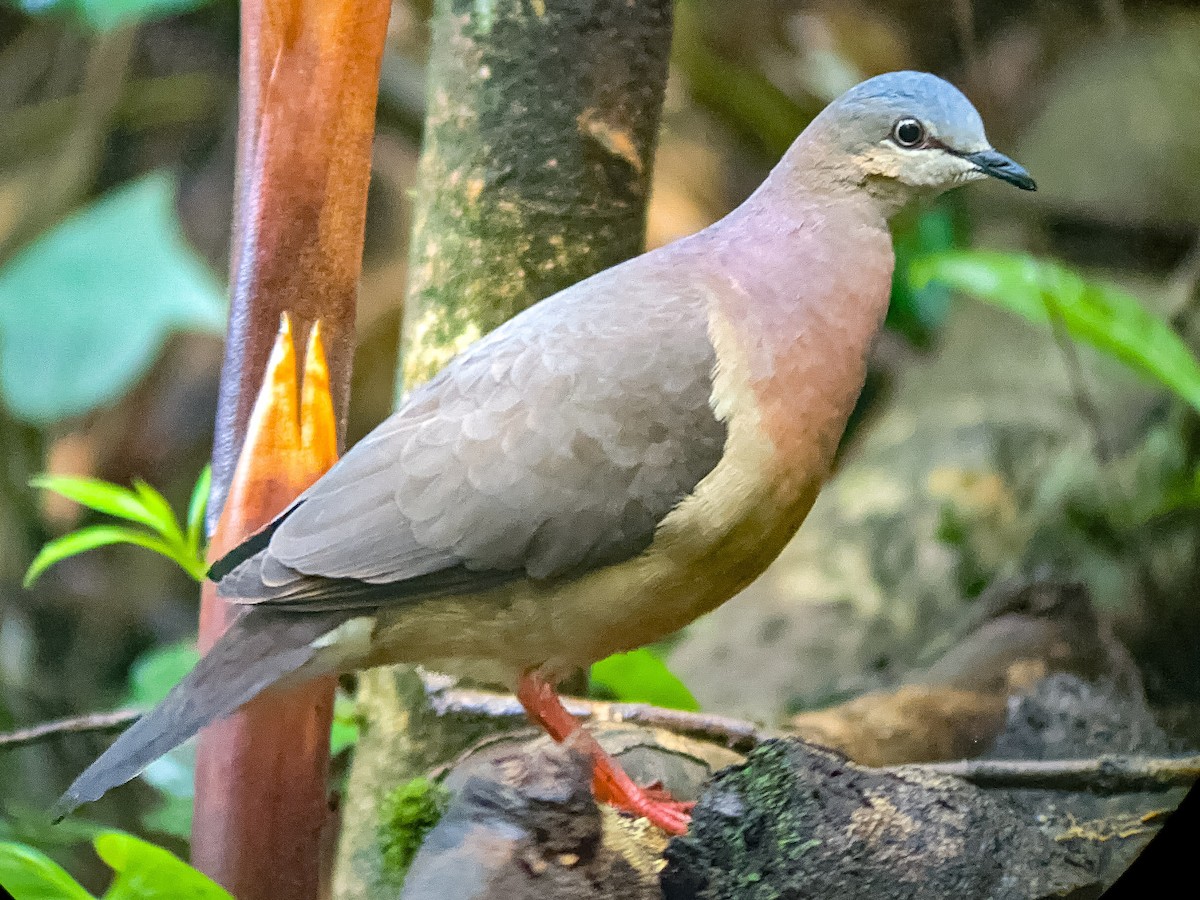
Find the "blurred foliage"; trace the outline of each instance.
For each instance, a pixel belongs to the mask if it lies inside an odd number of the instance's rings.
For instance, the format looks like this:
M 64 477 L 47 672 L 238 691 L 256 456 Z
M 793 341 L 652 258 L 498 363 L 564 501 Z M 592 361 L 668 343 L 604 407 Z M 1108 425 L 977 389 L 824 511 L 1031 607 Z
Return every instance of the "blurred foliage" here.
M 1038 174 L 1042 202 L 1069 214 L 1127 228 L 1134 223 L 1188 232 L 1195 227 L 1200 197 L 1200 117 L 1195 114 L 1200 83 L 1200 15 L 1195 4 L 1179 4 L 1156 15 L 1141 13 L 1137 28 L 1085 48 L 1044 87 L 1046 101 L 1023 142 L 1021 161 Z M 1149 245 L 1137 249 L 1147 255 L 1162 250 Z M 1118 129 L 1120 141 L 1111 140 Z
M 359 738 L 359 721 L 354 700 L 340 688 L 335 695 L 334 712 L 330 738 L 330 750 L 331 756 L 336 756 L 352 748 Z
M 699 710 L 699 704 L 684 683 L 671 672 L 659 654 L 650 648 L 640 648 L 631 652 L 614 654 L 592 665 L 590 672 L 591 691 L 594 695 L 622 702 L 651 704 L 656 706 L 691 711 Z
M 944 195 L 929 206 L 904 212 L 892 222 L 895 264 L 892 292 L 886 319 L 886 326 L 903 335 L 917 347 L 928 347 L 950 309 L 950 292 L 946 285 L 934 279 L 927 279 L 918 285 L 912 276 L 912 264 L 930 255 L 946 251 L 962 245 L 961 229 L 956 220 L 955 198 L 951 195 Z
M 42 425 L 108 404 L 125 394 L 156 359 L 168 334 L 180 329 L 223 331 L 226 307 L 219 284 L 184 242 L 174 208 L 173 180 L 162 172 L 148 175 L 105 196 L 36 240 L 0 269 L 0 389 L 10 410 L 20 418 Z
M 741 134 L 754 142 L 763 153 L 773 159 L 781 155 L 824 104 L 810 96 L 801 104 L 781 90 L 756 67 L 727 59 L 714 51 L 705 34 L 701 4 L 690 0 L 681 0 L 676 4 L 673 60 L 687 78 L 690 91 L 698 102 L 716 114 Z
M 130 835 L 109 830 L 97 836 L 93 843 L 96 853 L 116 874 L 101 900 L 233 900 L 228 892 L 166 850 Z M 22 844 L 0 842 L 0 883 L 18 900 L 92 900 L 93 896 L 56 863 L 38 850 Z
M 55 862 L 37 850 L 26 845 L 5 842 L 0 844 L 0 885 L 4 886 L 14 898 L 20 897 L 26 900 L 72 900 L 76 898 L 91 900 L 92 896 Z
M 201 7 L 211 0 L 8 0 L 21 9 L 31 15 L 57 15 L 69 17 L 80 24 L 98 31 L 106 31 L 148 20 L 174 15 Z
M 43 546 L 27 570 L 23 584 L 28 588 L 49 567 L 67 558 L 98 547 L 121 543 L 144 547 L 170 559 L 197 581 L 203 581 L 208 568 L 203 530 L 204 515 L 211 482 L 211 469 L 205 466 L 192 491 L 185 524 L 178 523 L 166 497 L 145 482 L 136 480 L 132 489 L 95 479 L 43 475 L 31 480 L 31 486 L 55 492 L 88 508 L 144 526 L 140 528 L 111 525 L 89 526 L 56 538 Z
M 1074 338 L 1114 357 L 1144 376 L 1158 381 L 1200 412 L 1200 362 L 1168 323 L 1150 313 L 1133 295 L 1114 286 L 1090 280 L 1061 265 L 1022 254 L 977 251 L 937 254 L 912 263 L 909 277 L 917 290 L 935 281 L 992 302 L 1037 324 L 1060 325 Z
M 194 640 L 176 642 L 155 648 L 140 656 L 130 669 L 129 685 L 122 701 L 123 706 L 147 707 L 153 705 L 164 699 L 171 689 L 188 674 L 200 658 Z

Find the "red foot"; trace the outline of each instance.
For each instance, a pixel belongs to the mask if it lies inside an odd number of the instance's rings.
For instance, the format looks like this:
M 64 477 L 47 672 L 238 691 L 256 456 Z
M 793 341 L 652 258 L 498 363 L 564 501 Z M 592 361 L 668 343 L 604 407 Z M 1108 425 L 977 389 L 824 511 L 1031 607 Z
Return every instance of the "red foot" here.
M 690 823 L 690 813 L 695 803 L 675 801 L 658 785 L 642 788 L 635 783 L 618 764 L 563 706 L 553 686 L 533 671 L 521 676 L 517 695 L 531 720 L 540 725 L 559 743 L 568 740 L 592 757 L 594 766 L 593 791 L 597 799 L 635 816 L 645 818 L 666 832 L 675 835 L 686 834 Z
M 680 835 L 687 833 L 691 818 L 690 813 L 695 804 L 691 802 L 676 801 L 661 787 L 653 786 L 644 788 L 636 784 L 600 746 L 593 736 L 584 732 L 587 741 L 594 746 L 594 793 L 598 800 L 639 817 L 644 817 L 669 834 Z

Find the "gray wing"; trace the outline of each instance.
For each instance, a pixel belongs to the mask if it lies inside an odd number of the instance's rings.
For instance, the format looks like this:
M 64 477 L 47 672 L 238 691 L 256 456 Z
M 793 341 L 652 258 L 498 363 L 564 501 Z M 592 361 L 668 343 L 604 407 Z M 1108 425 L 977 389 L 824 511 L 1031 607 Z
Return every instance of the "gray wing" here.
M 549 578 L 630 558 L 650 544 L 657 524 L 715 466 L 723 450 L 725 429 L 709 407 L 714 354 L 707 332 L 707 312 L 701 296 L 643 297 L 618 303 L 606 294 L 617 268 L 529 309 L 465 352 L 350 452 L 303 496 L 270 535 L 265 547 L 220 580 L 220 594 L 246 602 L 274 601 L 302 608 L 350 606 L 487 588 L 513 577 Z

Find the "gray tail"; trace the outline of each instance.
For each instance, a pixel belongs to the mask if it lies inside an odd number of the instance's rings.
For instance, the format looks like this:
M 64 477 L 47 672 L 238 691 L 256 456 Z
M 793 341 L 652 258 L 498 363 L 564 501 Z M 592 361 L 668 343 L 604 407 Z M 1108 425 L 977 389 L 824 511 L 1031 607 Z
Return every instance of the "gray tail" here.
M 54 821 L 60 821 L 82 804 L 95 801 L 111 789 L 131 780 L 153 761 L 196 734 L 204 726 L 227 715 L 252 698 L 311 661 L 317 651 L 311 644 L 347 618 L 345 614 L 279 612 L 254 608 L 241 614 L 195 668 L 157 705 L 127 730 L 75 780 L 54 807 Z

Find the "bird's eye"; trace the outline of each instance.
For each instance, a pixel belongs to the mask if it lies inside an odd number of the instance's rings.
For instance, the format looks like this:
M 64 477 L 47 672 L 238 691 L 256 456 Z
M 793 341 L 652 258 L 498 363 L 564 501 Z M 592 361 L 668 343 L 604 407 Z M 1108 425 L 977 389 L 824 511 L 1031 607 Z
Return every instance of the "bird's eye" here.
M 924 126 L 914 118 L 904 118 L 897 121 L 893 128 L 892 135 L 894 141 L 900 146 L 906 148 L 914 148 L 924 142 L 926 136 Z

